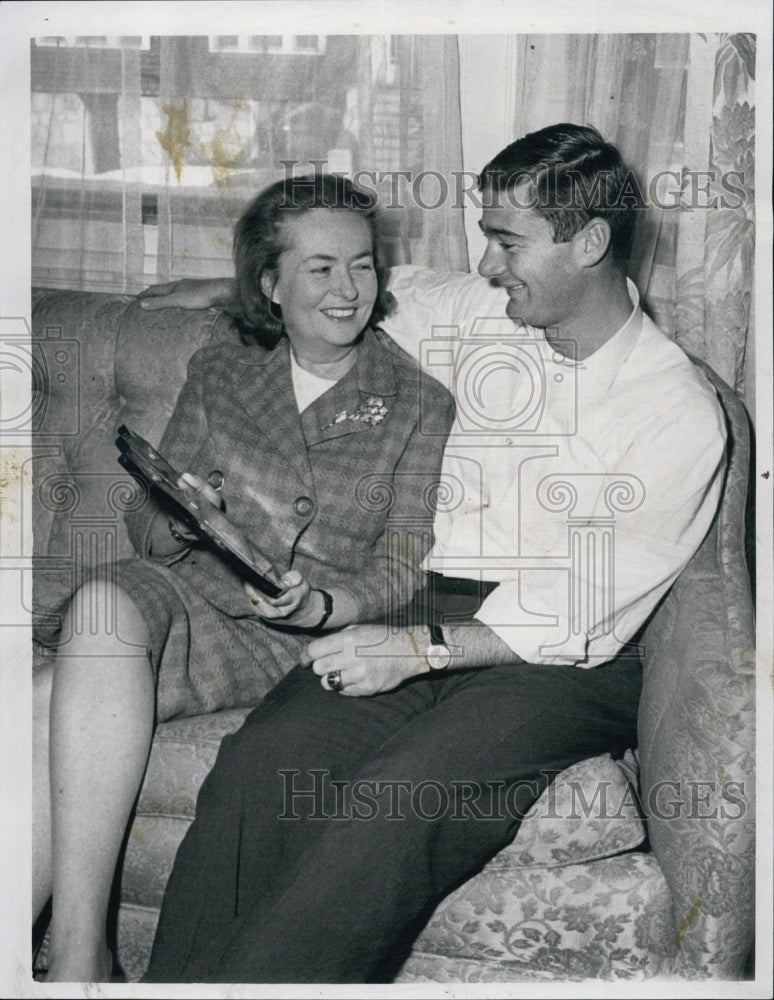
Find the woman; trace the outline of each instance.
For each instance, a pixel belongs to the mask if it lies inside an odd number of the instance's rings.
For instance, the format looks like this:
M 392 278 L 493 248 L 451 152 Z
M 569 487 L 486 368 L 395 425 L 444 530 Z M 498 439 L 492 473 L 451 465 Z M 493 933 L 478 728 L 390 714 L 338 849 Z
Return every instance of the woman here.
M 238 307 L 245 343 L 204 348 L 195 355 L 160 449 L 202 501 L 222 506 L 253 547 L 274 565 L 284 592 L 273 601 L 261 596 L 219 554 L 154 499 L 128 518 L 129 533 L 141 557 L 118 564 L 116 585 L 96 576 L 75 593 L 66 616 L 56 666 L 36 677 L 35 732 L 36 759 L 35 912 L 53 890 L 49 980 L 94 982 L 110 974 L 111 961 L 105 938 L 105 917 L 117 856 L 145 768 L 155 720 L 257 703 L 297 662 L 311 635 L 382 617 L 409 601 L 420 582 L 419 563 L 429 547 L 432 516 L 425 499 L 437 475 L 453 412 L 450 395 L 368 327 L 384 310 L 375 245 L 376 212 L 372 199 L 340 177 L 318 176 L 279 182 L 259 195 L 237 224 L 235 239 Z M 96 611 L 108 600 L 115 602 L 119 635 L 110 634 Z M 91 615 L 90 626 L 74 634 L 71 621 Z

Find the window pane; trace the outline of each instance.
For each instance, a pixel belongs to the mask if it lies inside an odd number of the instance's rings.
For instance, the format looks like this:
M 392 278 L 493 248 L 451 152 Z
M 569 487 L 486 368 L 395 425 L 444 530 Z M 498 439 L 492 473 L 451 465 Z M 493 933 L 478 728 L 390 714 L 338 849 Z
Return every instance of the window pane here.
M 412 207 L 410 183 L 382 175 L 394 170 L 415 170 L 423 164 L 423 107 L 414 42 L 407 37 L 245 35 L 126 39 L 125 52 L 109 48 L 32 48 L 33 263 L 36 283 L 65 286 L 81 268 L 88 287 L 105 288 L 116 280 L 118 258 L 124 252 L 132 267 L 114 287 L 136 291 L 150 280 L 229 273 L 232 227 L 246 201 L 260 189 L 291 172 L 298 175 L 324 169 L 357 176 L 358 171 L 376 172 L 360 184 L 378 191 L 386 205 L 396 201 L 405 207 L 387 209 L 388 245 L 405 258 L 408 242 L 422 234 L 421 212 Z M 86 246 L 77 224 L 102 227 Z M 104 280 L 96 278 L 100 253 L 105 266 Z M 175 96 L 159 93 L 164 79 Z M 432 200 L 434 189 L 421 193 Z

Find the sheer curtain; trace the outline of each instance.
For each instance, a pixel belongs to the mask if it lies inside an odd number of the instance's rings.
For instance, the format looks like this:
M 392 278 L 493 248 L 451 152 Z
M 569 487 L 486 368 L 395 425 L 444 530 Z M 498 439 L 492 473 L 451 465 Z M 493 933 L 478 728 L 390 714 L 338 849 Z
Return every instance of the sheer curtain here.
M 511 138 L 558 121 L 594 123 L 638 171 L 652 207 L 640 217 L 630 269 L 653 316 L 676 341 L 706 360 L 754 406 L 753 314 L 755 37 L 751 35 L 646 34 L 501 36 L 234 36 L 37 39 L 32 47 L 33 279 L 39 286 L 132 291 L 156 280 L 229 274 L 232 224 L 248 196 L 289 170 L 330 169 L 350 174 L 381 194 L 388 259 L 464 270 L 469 264 L 455 171 L 475 171 Z M 469 205 L 468 234 L 474 240 L 476 209 Z
M 514 137 L 559 121 L 593 124 L 621 150 L 627 162 L 635 168 L 651 208 L 639 218 L 630 268 L 647 306 L 662 327 L 686 349 L 704 359 L 743 396 L 750 411 L 754 413 L 753 319 L 755 35 L 618 34 L 614 35 L 515 35 L 509 80 L 516 96 L 512 127 Z
M 461 163 L 461 152 L 456 41 L 452 36 L 264 36 L 124 37 L 38 38 L 32 44 L 32 85 L 33 283 L 46 287 L 135 292 L 154 281 L 229 274 L 232 226 L 246 200 L 265 185 L 287 174 L 323 170 L 343 172 L 380 194 L 385 216 L 384 239 L 389 261 L 411 261 L 443 267 L 464 267 L 468 257 L 460 217 L 443 194 L 447 175 Z

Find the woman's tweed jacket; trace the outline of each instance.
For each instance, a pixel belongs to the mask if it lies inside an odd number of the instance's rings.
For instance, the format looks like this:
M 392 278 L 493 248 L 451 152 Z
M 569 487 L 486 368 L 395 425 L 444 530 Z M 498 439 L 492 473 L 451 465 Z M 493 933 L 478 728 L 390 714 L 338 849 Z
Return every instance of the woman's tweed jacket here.
M 433 504 L 444 445 L 452 422 L 454 405 L 448 392 L 407 357 L 385 335 L 366 330 L 355 367 L 299 416 L 292 385 L 289 343 L 284 337 L 271 352 L 257 345 L 216 345 L 199 350 L 190 360 L 188 376 L 159 449 L 175 468 L 205 477 L 217 468 L 226 476 L 222 490 L 227 516 L 245 532 L 251 545 L 270 560 L 280 575 L 290 568 L 298 569 L 314 588 L 344 587 L 356 599 L 359 621 L 371 620 L 408 601 L 423 579 L 419 565 L 432 541 Z M 200 547 L 165 562 L 212 605 L 234 618 L 255 615 L 238 576 L 213 549 Z M 129 534 L 138 554 L 148 555 L 148 529 L 158 508 L 154 499 L 126 518 Z M 351 418 L 374 397 L 387 409 L 380 423 Z

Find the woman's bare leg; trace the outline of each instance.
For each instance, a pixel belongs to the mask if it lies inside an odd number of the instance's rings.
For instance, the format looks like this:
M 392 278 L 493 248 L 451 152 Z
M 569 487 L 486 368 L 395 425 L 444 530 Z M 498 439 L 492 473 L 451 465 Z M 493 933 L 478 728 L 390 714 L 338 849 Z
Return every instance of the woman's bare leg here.
M 153 678 L 147 654 L 148 630 L 134 602 L 115 585 L 93 581 L 77 592 L 71 604 L 62 632 L 69 640 L 59 648 L 51 690 L 50 717 L 51 874 L 53 902 L 48 980 L 53 981 L 98 981 L 110 974 L 110 959 L 105 936 L 106 915 L 115 867 L 125 830 L 145 769 L 153 731 L 155 694 Z M 115 630 L 106 611 L 112 604 L 119 627 Z

